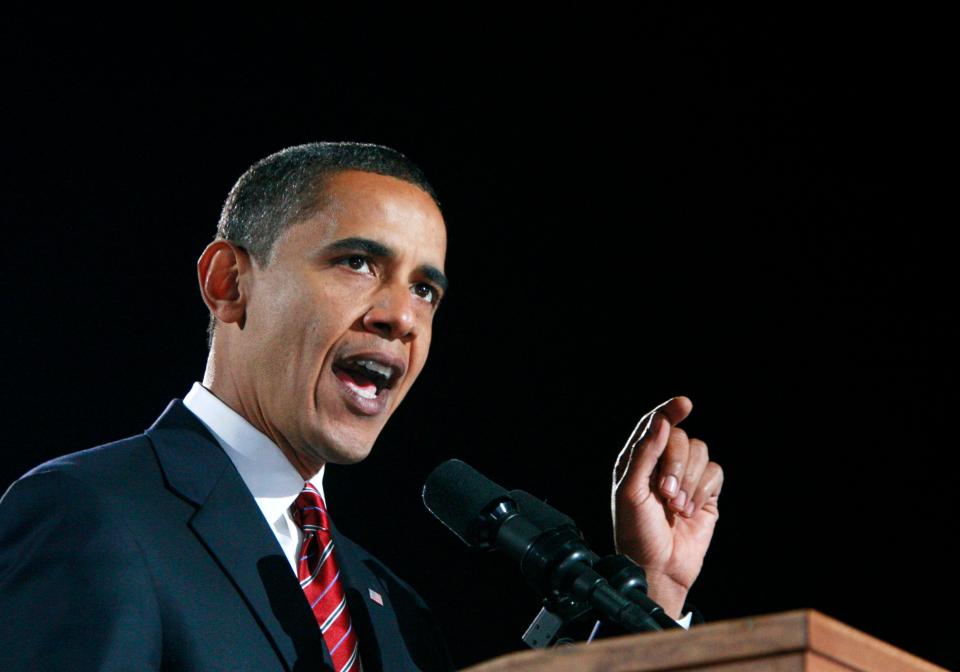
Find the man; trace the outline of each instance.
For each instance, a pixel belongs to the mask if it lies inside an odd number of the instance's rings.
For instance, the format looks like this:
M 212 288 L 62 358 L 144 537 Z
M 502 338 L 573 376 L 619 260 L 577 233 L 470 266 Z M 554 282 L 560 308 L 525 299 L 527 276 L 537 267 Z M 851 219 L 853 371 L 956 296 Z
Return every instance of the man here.
M 418 169 L 393 149 L 353 143 L 319 143 L 286 149 L 254 165 L 235 185 L 224 207 L 217 236 L 198 260 L 199 289 L 212 317 L 210 351 L 205 377 L 182 401 L 175 400 L 146 434 L 57 459 L 33 470 L 11 486 L 0 505 L 0 607 L 10 620 L 0 635 L 0 669 L 243 669 L 430 670 L 451 668 L 444 644 L 421 598 L 373 557 L 337 531 L 326 514 L 321 481 L 325 463 L 349 464 L 362 460 L 422 369 L 429 351 L 432 321 L 445 290 L 446 228 L 433 191 Z M 645 416 L 623 450 L 615 470 L 614 506 L 618 547 L 647 569 L 651 596 L 677 619 L 713 533 L 722 474 L 701 443 L 675 427 L 690 411 L 690 401 L 679 396 Z

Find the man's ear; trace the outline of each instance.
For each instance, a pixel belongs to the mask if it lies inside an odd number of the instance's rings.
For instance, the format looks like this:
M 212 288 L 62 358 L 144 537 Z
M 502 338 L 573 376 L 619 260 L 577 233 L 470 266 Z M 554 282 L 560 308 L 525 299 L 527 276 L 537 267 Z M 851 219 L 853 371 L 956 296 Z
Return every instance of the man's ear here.
M 245 318 L 245 306 L 247 298 L 241 287 L 240 280 L 241 275 L 249 271 L 251 266 L 251 261 L 248 252 L 228 240 L 214 240 L 207 246 L 198 261 L 197 267 L 200 290 L 204 301 L 211 312 L 219 321 L 226 323 L 237 323 L 242 329 Z

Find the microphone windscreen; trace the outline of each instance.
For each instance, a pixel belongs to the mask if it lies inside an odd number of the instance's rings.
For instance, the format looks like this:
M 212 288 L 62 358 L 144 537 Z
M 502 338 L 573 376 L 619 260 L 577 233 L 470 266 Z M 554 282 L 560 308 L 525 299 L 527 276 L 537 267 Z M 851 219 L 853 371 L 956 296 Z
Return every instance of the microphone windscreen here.
M 576 529 L 576 524 L 574 520 L 533 495 L 521 490 L 511 490 L 508 495 L 515 501 L 519 513 L 542 530 L 548 530 L 566 526 Z
M 506 490 L 490 480 L 462 461 L 454 459 L 440 464 L 428 477 L 423 488 L 422 496 L 426 508 L 439 520 L 469 546 L 486 546 L 485 540 L 481 538 L 480 522 L 482 513 L 494 502 L 510 497 Z

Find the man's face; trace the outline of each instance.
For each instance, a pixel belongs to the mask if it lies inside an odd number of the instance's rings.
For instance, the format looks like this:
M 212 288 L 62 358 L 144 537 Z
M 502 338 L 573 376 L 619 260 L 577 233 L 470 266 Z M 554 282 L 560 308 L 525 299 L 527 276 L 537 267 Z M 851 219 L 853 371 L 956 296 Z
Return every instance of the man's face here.
M 352 463 L 365 458 L 390 415 L 400 403 L 425 364 L 431 340 L 432 319 L 445 286 L 443 270 L 446 247 L 446 224 L 431 197 L 415 185 L 395 178 L 359 171 L 344 171 L 328 181 L 324 210 L 310 219 L 289 227 L 276 241 L 270 261 L 263 269 L 254 264 L 244 289 L 248 298 L 241 336 L 243 361 L 234 362 L 247 370 L 244 407 L 301 471 L 311 472 L 325 462 Z

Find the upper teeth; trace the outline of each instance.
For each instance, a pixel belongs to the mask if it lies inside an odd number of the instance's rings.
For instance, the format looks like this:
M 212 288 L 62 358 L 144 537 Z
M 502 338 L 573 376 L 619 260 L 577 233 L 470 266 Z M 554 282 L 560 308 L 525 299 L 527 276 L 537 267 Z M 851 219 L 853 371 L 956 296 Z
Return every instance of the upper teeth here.
M 392 372 L 392 368 L 371 360 L 357 360 L 355 363 L 356 365 L 367 369 L 382 376 L 387 379 L 391 378 Z

